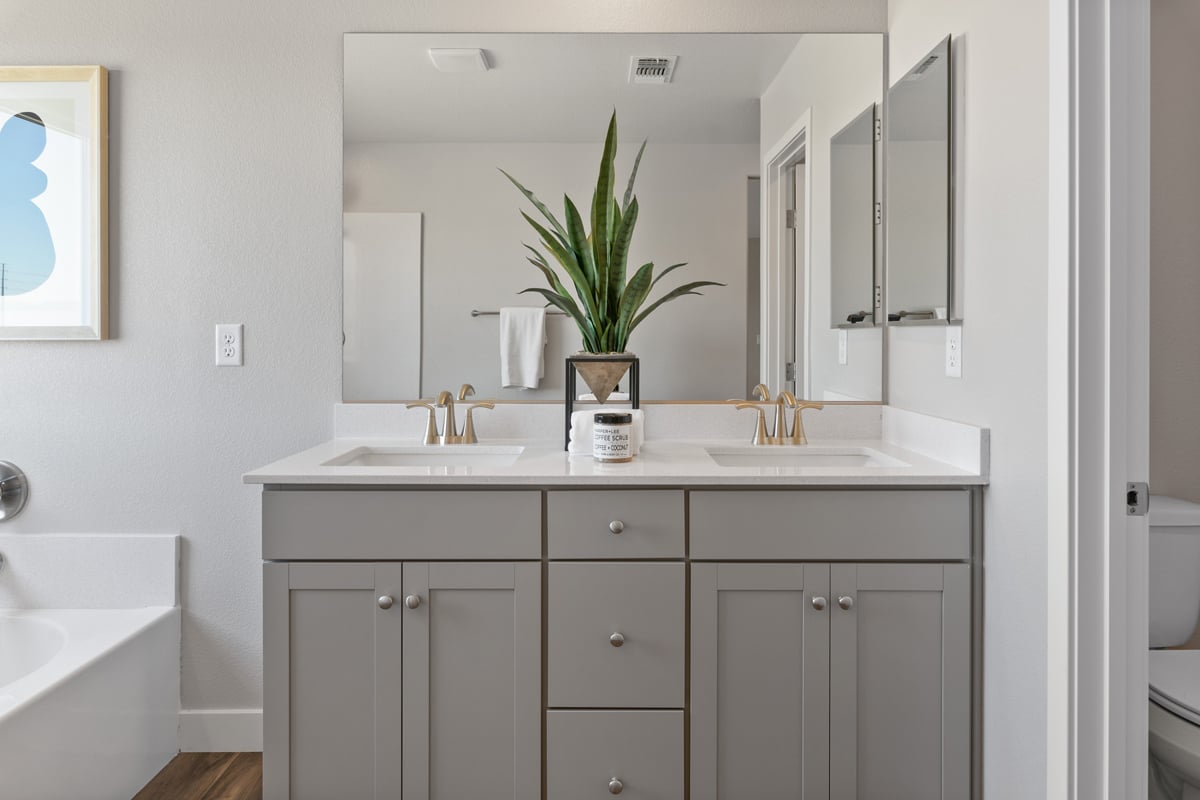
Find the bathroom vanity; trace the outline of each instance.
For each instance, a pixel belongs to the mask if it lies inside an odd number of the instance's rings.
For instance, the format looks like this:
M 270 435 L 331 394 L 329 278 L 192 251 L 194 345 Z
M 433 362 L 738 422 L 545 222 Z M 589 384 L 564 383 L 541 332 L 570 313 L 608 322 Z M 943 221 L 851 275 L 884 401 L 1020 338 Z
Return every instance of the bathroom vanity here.
M 699 443 L 648 442 L 632 464 L 606 465 L 564 454 L 552 443 L 521 448 L 490 465 L 387 466 L 386 454 L 412 451 L 337 439 L 246 476 L 263 486 L 264 629 L 264 796 L 268 798 L 576 798 L 621 795 L 633 798 L 874 797 L 964 798 L 978 794 L 981 491 L 986 475 L 949 466 L 878 440 L 828 454 L 877 453 L 877 466 L 723 466 Z

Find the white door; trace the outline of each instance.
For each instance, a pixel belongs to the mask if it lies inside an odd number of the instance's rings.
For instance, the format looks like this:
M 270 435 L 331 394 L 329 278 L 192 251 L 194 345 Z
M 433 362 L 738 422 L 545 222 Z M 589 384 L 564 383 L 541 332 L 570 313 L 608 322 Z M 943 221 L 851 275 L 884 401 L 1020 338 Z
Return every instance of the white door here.
M 1052 162 L 1052 221 L 1051 230 L 1051 315 L 1047 332 L 1052 364 L 1050 401 L 1052 442 L 1050 474 L 1066 476 L 1049 486 L 1051 540 L 1049 550 L 1049 796 L 1092 800 L 1145 798 L 1147 789 L 1147 523 L 1127 511 L 1127 483 L 1145 481 L 1148 473 L 1148 414 L 1149 0 L 1058 0 L 1052 7 L 1051 142 L 1067 144 Z

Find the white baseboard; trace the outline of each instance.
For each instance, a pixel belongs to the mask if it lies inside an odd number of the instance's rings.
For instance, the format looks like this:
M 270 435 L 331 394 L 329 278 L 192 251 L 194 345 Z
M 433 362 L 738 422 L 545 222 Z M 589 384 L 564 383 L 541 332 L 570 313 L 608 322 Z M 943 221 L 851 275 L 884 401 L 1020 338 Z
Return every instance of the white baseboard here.
M 181 710 L 179 714 L 179 748 L 181 752 L 257 752 L 262 750 L 263 735 L 262 730 L 262 709 L 214 709 L 210 710 Z

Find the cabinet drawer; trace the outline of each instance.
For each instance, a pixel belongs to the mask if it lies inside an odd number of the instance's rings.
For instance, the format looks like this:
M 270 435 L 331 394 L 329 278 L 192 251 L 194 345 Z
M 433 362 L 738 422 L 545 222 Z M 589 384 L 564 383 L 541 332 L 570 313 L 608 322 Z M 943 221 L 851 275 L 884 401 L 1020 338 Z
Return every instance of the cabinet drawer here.
M 535 560 L 541 557 L 541 495 L 534 491 L 359 491 L 313 490 L 309 491 L 266 491 L 263 495 L 263 559 L 268 560 Z
M 605 797 L 612 793 L 631 800 L 682 800 L 684 793 L 683 718 L 682 711 L 548 711 L 547 716 L 546 780 L 548 800 L 574 800 Z
M 735 560 L 876 561 L 909 560 L 964 561 L 971 557 L 971 510 L 968 490 L 875 490 L 811 491 L 706 491 L 690 493 L 691 557 L 695 560 Z
M 566 491 L 549 493 L 547 498 L 548 556 L 553 559 L 682 558 L 685 554 L 685 507 L 683 491 Z
M 684 703 L 685 635 L 685 566 L 680 563 L 556 563 L 549 564 L 547 609 L 548 705 L 552 707 L 584 708 L 633 707 L 658 708 L 682 708 Z

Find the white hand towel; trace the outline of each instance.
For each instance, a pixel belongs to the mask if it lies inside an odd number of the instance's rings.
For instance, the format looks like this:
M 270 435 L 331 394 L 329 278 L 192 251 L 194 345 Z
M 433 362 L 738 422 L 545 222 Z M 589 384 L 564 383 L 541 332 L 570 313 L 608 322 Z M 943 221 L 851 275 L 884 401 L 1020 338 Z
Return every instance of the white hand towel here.
M 572 455 L 592 455 L 592 433 L 595 413 L 603 413 L 603 409 L 594 409 L 573 412 L 571 418 L 571 425 L 568 446 L 568 453 Z M 614 409 L 614 411 L 630 413 L 633 418 L 632 422 L 631 451 L 633 455 L 637 456 L 644 438 L 644 412 L 640 409 Z
M 544 347 L 547 341 L 545 321 L 545 307 L 501 307 L 500 313 L 499 345 L 500 349 L 501 383 L 504 388 L 525 388 L 536 389 L 544 375 Z
M 621 402 L 630 400 L 630 395 L 626 392 L 621 392 L 613 391 L 605 402 Z M 596 397 L 594 393 L 590 392 L 578 395 L 577 401 L 590 402 L 596 402 Z

